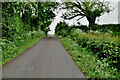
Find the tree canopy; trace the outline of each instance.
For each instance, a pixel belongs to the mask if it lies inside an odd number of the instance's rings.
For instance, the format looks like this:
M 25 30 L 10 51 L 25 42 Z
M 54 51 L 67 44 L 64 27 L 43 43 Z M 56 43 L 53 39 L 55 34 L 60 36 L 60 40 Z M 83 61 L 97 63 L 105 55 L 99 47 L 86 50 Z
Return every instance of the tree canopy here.
M 9 33 L 15 33 L 17 30 L 17 32 L 24 31 L 32 31 L 41 29 L 43 31 L 47 34 L 48 30 L 49 30 L 48 28 L 52 20 L 55 16 L 55 14 L 53 12 L 54 9 L 57 5 L 57 3 L 53 2 L 55 3 L 49 2 L 3 2 L 2 5 L 2 27 L 3 31 L 2 29 L 3 36 L 8 36 L 6 35 L 13 36 Z M 13 22 L 12 24 L 11 21 L 12 23 L 11 19 L 12 21 L 11 17 L 15 15 L 19 15 L 19 16 L 23 22 L 24 24 L 24 26 L 14 26 L 12 27 Z
M 63 5 L 64 5 L 63 9 L 67 9 L 67 11 L 64 15 L 64 19 L 71 19 L 77 17 L 79 17 L 78 21 L 79 20 L 82 18 L 86 17 L 89 23 L 89 25 L 91 28 L 93 24 L 94 26 L 96 18 L 101 16 L 102 15 L 106 13 L 108 13 L 112 10 L 110 10 L 110 4 L 109 6 L 110 3 L 105 1 L 97 0 L 75 0 L 77 1 L 69 2 L 64 2 Z

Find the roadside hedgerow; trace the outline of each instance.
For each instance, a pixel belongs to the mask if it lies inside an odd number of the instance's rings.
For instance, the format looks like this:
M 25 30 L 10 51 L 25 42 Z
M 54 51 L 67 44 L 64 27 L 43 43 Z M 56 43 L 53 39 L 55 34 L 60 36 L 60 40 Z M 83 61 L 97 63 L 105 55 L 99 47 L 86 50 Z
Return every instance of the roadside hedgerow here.
M 99 60 L 96 56 L 97 55 L 93 55 L 91 51 L 90 53 L 87 49 L 88 48 L 82 48 L 82 46 L 78 44 L 74 41 L 72 40 L 70 36 L 64 37 L 60 36 L 60 38 L 63 44 L 72 57 L 75 62 L 83 73 L 85 74 L 86 78 L 91 80 L 92 79 L 96 79 L 100 80 L 105 79 L 109 79 L 109 78 L 113 80 L 118 80 L 120 77 L 120 76 L 117 69 L 114 68 L 109 66 L 109 64 L 107 62 Z

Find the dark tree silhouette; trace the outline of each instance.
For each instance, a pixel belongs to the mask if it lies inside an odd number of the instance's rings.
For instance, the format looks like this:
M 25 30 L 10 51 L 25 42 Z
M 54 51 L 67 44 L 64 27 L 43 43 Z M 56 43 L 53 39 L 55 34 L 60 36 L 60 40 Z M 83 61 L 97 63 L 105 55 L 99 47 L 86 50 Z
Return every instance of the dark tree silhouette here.
M 80 17 L 79 18 L 78 20 L 84 17 L 86 17 L 89 23 L 89 27 L 91 27 L 92 29 L 92 27 L 95 23 L 96 18 L 101 16 L 102 15 L 106 13 L 108 13 L 112 10 L 110 10 L 110 5 L 109 4 L 111 3 L 103 1 L 102 2 L 99 0 L 77 0 L 74 2 L 64 2 L 63 5 L 64 5 L 63 9 L 67 9 L 67 11 L 64 15 L 64 17 L 63 15 L 64 19 L 71 19 L 76 17 Z

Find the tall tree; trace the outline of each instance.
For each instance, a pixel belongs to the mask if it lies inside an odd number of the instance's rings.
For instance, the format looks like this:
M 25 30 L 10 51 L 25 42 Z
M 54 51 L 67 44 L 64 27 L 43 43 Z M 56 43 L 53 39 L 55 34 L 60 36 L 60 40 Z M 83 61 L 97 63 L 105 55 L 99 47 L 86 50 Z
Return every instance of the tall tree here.
M 56 8 L 58 4 L 57 2 L 39 2 L 38 5 L 38 14 L 39 22 L 41 26 L 41 30 L 43 30 L 47 35 L 47 33 L 49 30 L 49 26 L 52 21 L 52 20 L 55 16 L 55 14 L 53 12 Z
M 30 31 L 39 30 L 40 28 L 46 33 L 48 32 L 49 28 L 48 28 L 50 24 L 52 21 L 52 20 L 55 16 L 55 14 L 53 12 L 54 9 L 56 8 L 57 4 L 56 2 L 3 2 L 2 5 L 2 20 L 3 18 L 2 25 L 2 32 L 6 37 L 6 34 L 12 36 L 10 33 L 18 31 L 18 32 L 23 30 L 23 28 L 24 28 L 25 31 Z M 10 18 L 13 17 L 15 15 L 19 15 L 19 16 L 23 22 L 24 23 L 24 27 L 23 27 L 19 27 L 17 26 L 11 27 L 11 24 L 13 23 L 10 23 L 12 19 Z M 10 26 L 8 26 L 9 24 Z M 13 31 L 10 31 L 11 30 Z
M 65 2 L 63 3 L 64 5 L 63 9 L 67 9 L 67 11 L 64 15 L 64 19 L 71 19 L 76 17 L 80 17 L 79 18 L 78 20 L 82 18 L 86 17 L 89 23 L 89 27 L 92 27 L 95 23 L 96 18 L 101 16 L 102 15 L 106 13 L 108 13 L 112 10 L 110 10 L 110 4 L 109 6 L 110 3 L 105 1 L 97 0 L 77 0 L 73 2 Z

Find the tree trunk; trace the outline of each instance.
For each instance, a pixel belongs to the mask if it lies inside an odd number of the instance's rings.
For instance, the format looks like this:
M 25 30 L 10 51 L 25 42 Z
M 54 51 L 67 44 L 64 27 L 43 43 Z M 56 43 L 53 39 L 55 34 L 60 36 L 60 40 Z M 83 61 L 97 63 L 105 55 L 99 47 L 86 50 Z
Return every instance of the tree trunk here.
M 97 17 L 91 16 L 92 17 L 88 16 L 87 19 L 89 23 L 89 29 L 92 30 L 94 26 L 96 18 Z

